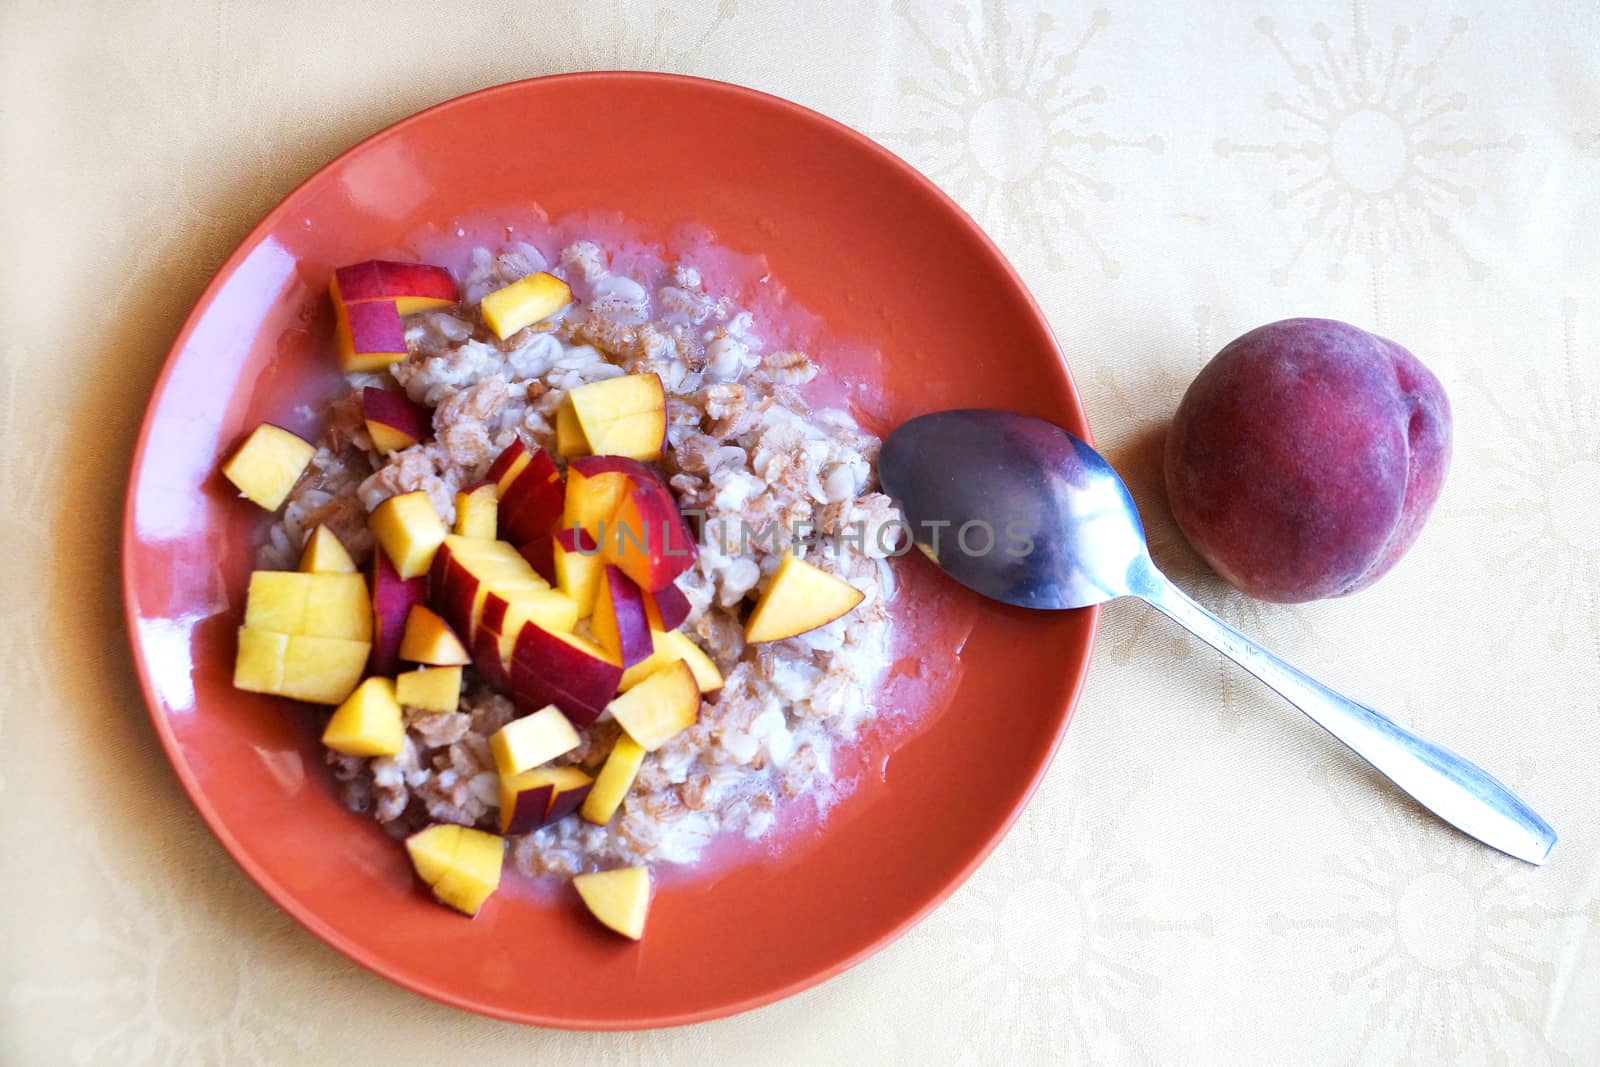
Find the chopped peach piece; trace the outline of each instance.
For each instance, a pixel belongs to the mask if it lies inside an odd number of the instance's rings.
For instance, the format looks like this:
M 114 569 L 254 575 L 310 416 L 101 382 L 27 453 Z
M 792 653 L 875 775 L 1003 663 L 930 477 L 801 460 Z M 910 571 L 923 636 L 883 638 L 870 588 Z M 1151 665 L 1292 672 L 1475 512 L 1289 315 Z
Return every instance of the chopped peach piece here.
M 358 569 L 348 551 L 335 534 L 326 525 L 319 525 L 307 539 L 298 563 L 298 571 L 310 573 L 357 573 Z
M 485 483 L 469 491 L 458 493 L 456 497 L 456 515 L 453 533 L 460 536 L 478 539 L 495 540 L 497 536 L 498 495 L 496 486 L 492 483 Z
M 269 511 L 275 511 L 280 507 L 315 455 L 315 447 L 292 433 L 279 427 L 263 423 L 254 430 L 222 468 L 223 475 L 248 499 Z
M 374 301 L 364 303 L 336 304 L 335 344 L 342 370 L 347 373 L 382 371 L 407 358 L 408 352 L 401 313 L 393 301 Z
M 302 575 L 308 582 L 304 621 L 299 632 L 312 637 L 339 638 L 358 641 L 371 641 L 373 628 L 373 617 L 365 578 L 358 573 L 315 573 Z
M 460 638 L 437 613 L 421 604 L 413 604 L 409 610 L 399 649 L 399 658 L 411 662 L 436 666 L 458 666 L 470 663 L 470 657 Z
M 370 386 L 363 389 L 363 417 L 365 426 L 374 445 L 380 453 L 387 454 L 413 446 L 425 438 L 432 427 L 431 413 L 401 393 Z
M 470 916 L 475 916 L 484 902 L 498 887 L 502 871 L 504 852 L 504 839 L 496 835 L 470 828 L 462 828 L 450 865 L 432 886 L 435 896 L 442 902 Z
M 651 881 L 648 869 L 644 867 L 631 867 L 614 870 L 581 874 L 574 877 L 573 884 L 590 912 L 605 926 L 630 939 L 639 940 L 643 934 L 650 901 Z
M 342 703 L 354 690 L 362 678 L 371 647 L 369 642 L 299 635 L 289 635 L 283 666 L 283 678 L 278 694 L 313 703 L 336 705 Z
M 633 487 L 630 477 L 624 472 L 610 471 L 587 475 L 574 466 L 568 466 L 564 510 L 560 522 L 564 529 L 581 529 L 593 538 L 599 538 L 603 521 L 610 528 L 610 520 Z
M 593 614 L 605 566 L 598 544 L 588 532 L 581 530 L 563 529 L 552 539 L 553 567 L 557 588 L 575 604 L 580 618 L 587 618 Z
M 442 822 L 407 837 L 406 848 L 419 877 L 429 886 L 437 899 L 470 916 L 474 915 L 498 886 L 503 865 L 504 841 L 501 837 L 478 830 Z
M 371 677 L 362 682 L 349 697 L 338 707 L 329 720 L 322 736 L 322 742 L 326 747 L 346 755 L 368 757 L 397 755 L 404 747 L 405 731 L 402 709 L 396 697 L 396 684 L 387 678 Z
M 656 630 L 652 632 L 653 651 L 650 656 L 626 670 L 619 683 L 619 691 L 627 692 L 672 662 L 682 661 L 688 664 L 702 693 L 709 693 L 722 687 L 724 680 L 716 665 L 690 637 L 678 630 L 664 631 Z
M 581 816 L 589 822 L 604 826 L 610 821 L 634 782 L 645 756 L 645 750 L 627 734 L 621 734 L 617 739 L 580 810 Z
M 529 833 L 569 815 L 583 804 L 593 785 L 593 778 L 575 766 L 543 766 L 500 779 L 500 828 L 502 833 L 513 834 Z
M 454 712 L 458 709 L 462 683 L 462 666 L 417 669 L 399 674 L 394 682 L 397 699 L 401 705 L 441 714 Z
M 369 523 L 378 542 L 402 579 L 411 579 L 427 574 L 435 553 L 449 533 L 425 491 L 418 490 L 391 497 L 379 505 L 369 517 Z
M 246 601 L 245 626 L 254 629 L 286 634 L 300 633 L 304 624 L 311 576 L 305 573 L 282 571 L 254 571 L 250 577 Z
M 510 777 L 543 764 L 577 747 L 580 742 L 579 735 L 559 709 L 552 705 L 507 723 L 490 738 L 490 748 L 502 777 Z
M 695 561 L 699 551 L 670 490 L 658 482 L 652 481 L 647 484 L 634 483 L 632 491 L 622 500 L 614 514 L 605 524 L 601 541 L 604 555 L 644 591 L 653 592 L 670 584 Z
M 371 638 L 371 614 L 367 604 L 366 583 L 360 574 L 258 571 L 252 573 L 247 595 L 245 626 L 271 632 L 364 641 Z
M 596 455 L 617 455 L 642 460 L 654 460 L 660 457 L 666 433 L 666 413 L 664 392 L 659 375 L 639 374 L 602 380 L 581 385 L 569 393 L 576 420 L 592 453 Z
M 755 643 L 777 640 L 803 633 L 829 623 L 853 610 L 865 596 L 853 585 L 789 554 L 784 558 L 746 623 L 746 642 Z
M 700 703 L 700 691 L 691 668 L 682 661 L 675 661 L 609 702 L 607 709 L 628 734 L 647 751 L 655 751 L 676 735 L 696 722 Z
M 591 450 L 569 399 L 564 401 L 557 407 L 555 422 L 556 449 L 563 458 L 571 458 L 591 455 Z
M 587 726 L 598 718 L 615 692 L 622 666 L 594 642 L 574 634 L 550 632 L 535 624 L 525 625 L 517 636 L 507 668 L 507 686 L 519 703 L 528 706 L 555 705 L 577 726 Z
M 284 661 L 287 655 L 289 634 L 260 630 L 245 626 L 238 630 L 238 645 L 233 683 L 236 688 L 253 692 L 276 694 L 282 690 Z
M 595 641 L 626 668 L 651 656 L 652 640 L 641 589 L 615 566 L 606 566 L 602 574 L 590 622 Z
M 454 305 L 458 300 L 454 279 L 445 268 L 433 265 L 400 261 L 370 260 L 338 268 L 330 282 L 330 292 L 335 304 L 352 304 L 378 300 L 393 301 L 402 315 Z
M 463 827 L 450 823 L 441 823 L 430 826 L 407 837 L 405 845 L 414 867 L 421 879 L 431 888 L 452 864 L 459 842 Z
M 554 315 L 571 302 L 572 292 L 566 282 L 546 272 L 537 272 L 489 294 L 482 299 L 480 307 L 485 323 L 503 340 L 526 327 Z
M 556 590 L 540 589 L 509 592 L 490 591 L 483 599 L 477 623 L 481 629 L 496 634 L 502 659 L 508 659 L 524 626 L 531 623 L 551 633 L 571 633 L 578 620 L 578 608 L 570 599 Z
M 530 464 L 534 458 L 519 436 L 493 461 L 486 476 L 489 481 L 495 484 L 498 496 L 503 496 L 507 490 Z

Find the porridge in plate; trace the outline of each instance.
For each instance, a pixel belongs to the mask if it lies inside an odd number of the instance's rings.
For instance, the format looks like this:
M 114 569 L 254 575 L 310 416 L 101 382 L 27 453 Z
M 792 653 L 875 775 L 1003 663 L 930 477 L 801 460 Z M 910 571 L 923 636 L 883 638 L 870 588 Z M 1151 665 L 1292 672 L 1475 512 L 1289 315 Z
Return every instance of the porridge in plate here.
M 692 863 L 717 835 L 764 836 L 785 802 L 828 796 L 838 750 L 878 713 L 874 697 L 889 663 L 894 569 L 904 523 L 874 478 L 878 441 L 842 409 L 813 407 L 803 389 L 818 373 L 807 353 L 767 341 L 749 311 L 710 291 L 691 262 L 662 259 L 617 270 L 600 242 L 578 240 L 549 257 L 529 243 L 475 252 L 462 279 L 430 265 L 375 260 L 338 270 L 333 285 L 339 354 L 350 388 L 319 413 L 323 433 L 313 444 L 269 424 L 255 430 L 223 470 L 245 496 L 277 513 L 252 573 L 235 679 L 239 687 L 337 707 L 322 738 L 341 800 L 405 840 L 419 874 L 441 901 L 473 914 L 498 884 L 503 861 L 524 874 L 571 876 L 597 918 L 630 937 L 641 933 L 654 865 Z

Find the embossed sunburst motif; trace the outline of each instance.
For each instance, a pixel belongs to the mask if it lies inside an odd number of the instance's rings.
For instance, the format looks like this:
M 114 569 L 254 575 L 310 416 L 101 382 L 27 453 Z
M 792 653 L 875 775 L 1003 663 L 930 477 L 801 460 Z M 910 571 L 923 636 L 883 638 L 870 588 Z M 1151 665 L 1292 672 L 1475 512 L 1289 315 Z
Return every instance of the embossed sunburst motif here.
M 1304 648 L 1316 639 L 1306 612 L 1298 606 L 1273 604 L 1250 598 L 1214 573 L 1190 547 L 1170 515 L 1164 481 L 1163 450 L 1167 424 L 1193 377 L 1215 353 L 1210 306 L 1202 304 L 1192 310 L 1196 342 L 1191 353 L 1162 353 L 1141 366 L 1134 375 L 1104 366 L 1095 373 L 1100 397 L 1109 399 L 1112 410 L 1094 422 L 1107 428 L 1097 443 L 1128 486 L 1139 508 L 1154 562 L 1190 595 L 1238 629 L 1285 654 Z M 1106 643 L 1113 661 L 1122 664 L 1141 654 L 1189 659 L 1198 655 L 1217 671 L 1218 712 L 1223 729 L 1236 731 L 1244 719 L 1239 696 L 1257 685 L 1211 649 L 1145 604 L 1127 601 L 1105 615 Z
M 1018 1062 L 1043 1056 L 1060 1063 L 1152 1058 L 1130 1020 L 1131 1000 L 1156 998 L 1161 979 L 1134 961 L 1150 955 L 1140 947 L 1162 939 L 1210 937 L 1214 925 L 1208 916 L 1174 919 L 1152 917 L 1141 902 L 1138 887 L 1150 878 L 1149 866 L 1118 846 L 1119 828 L 1133 802 L 1150 784 L 1152 773 L 1146 767 L 1124 782 L 1125 792 L 1111 813 L 1086 814 L 1082 803 L 1040 801 L 1033 805 L 984 870 L 936 913 L 915 936 L 939 950 L 938 984 L 953 991 L 939 1009 L 969 1013 L 958 1029 L 997 1061 Z
M 52 1017 L 70 1021 L 71 1033 L 63 1036 L 62 1051 L 75 1063 L 160 1064 L 236 1064 L 310 1062 L 310 1036 L 290 1013 L 262 1009 L 281 1000 L 261 984 L 259 963 L 243 954 L 238 938 L 212 922 L 204 909 L 192 906 L 197 897 L 169 883 L 153 894 L 110 865 L 93 833 L 85 831 L 72 843 L 91 859 L 90 872 L 102 905 L 74 926 L 60 947 L 79 971 L 69 980 L 21 979 L 9 989 L 9 1003 L 25 1012 L 50 1004 Z M 273 921 L 287 928 L 290 920 L 274 913 Z
M 1327 762 L 1312 769 L 1312 780 L 1332 798 L 1349 830 L 1352 842 L 1323 863 L 1331 911 L 1310 915 L 1291 907 L 1269 917 L 1270 926 L 1292 952 L 1328 952 L 1336 961 L 1329 988 L 1342 1002 L 1326 1015 L 1339 1031 L 1354 1025 L 1357 1037 L 1347 1062 L 1411 1062 L 1420 1057 L 1454 1064 L 1567 1062 L 1544 1033 L 1545 1001 L 1558 967 L 1539 948 L 1540 939 L 1575 936 L 1551 930 L 1564 924 L 1600 921 L 1600 902 L 1572 908 L 1546 906 L 1529 893 L 1539 883 L 1537 870 L 1505 860 L 1474 841 L 1440 827 L 1431 816 L 1395 797 L 1374 797 L 1366 776 L 1355 778 Z M 1524 766 L 1513 786 L 1524 787 L 1533 768 Z
M 1270 17 L 1256 22 L 1293 80 L 1267 93 L 1264 104 L 1278 126 L 1276 136 L 1254 143 L 1226 139 L 1216 142 L 1217 154 L 1227 157 L 1267 156 L 1281 167 L 1285 183 L 1273 196 L 1273 207 L 1295 213 L 1302 221 L 1301 236 L 1288 257 L 1272 271 L 1272 281 L 1283 286 L 1303 260 L 1320 260 L 1329 279 L 1343 279 L 1353 257 L 1362 256 L 1376 273 L 1390 260 L 1406 260 L 1420 276 L 1432 272 L 1441 254 L 1461 262 L 1473 278 L 1484 276 L 1487 268 L 1465 247 L 1454 218 L 1477 199 L 1468 162 L 1480 156 L 1523 150 L 1526 138 L 1519 134 L 1498 138 L 1476 137 L 1462 118 L 1468 104 L 1467 94 L 1440 86 L 1440 63 L 1469 28 L 1458 16 L 1432 46 L 1417 43 L 1408 27 L 1394 27 L 1385 41 L 1368 34 L 1363 6 L 1357 2 L 1353 28 L 1346 36 L 1321 23 L 1312 26 L 1310 47 L 1292 45 Z
M 1512 625 L 1501 628 L 1501 645 L 1531 621 L 1543 628 L 1552 649 L 1564 650 L 1577 635 L 1586 634 L 1593 654 L 1600 659 L 1600 483 L 1600 378 L 1594 371 L 1600 360 L 1600 339 L 1581 340 L 1576 301 L 1562 302 L 1562 344 L 1559 358 L 1535 361 L 1517 380 L 1492 380 L 1479 370 L 1468 372 L 1468 380 L 1495 419 L 1494 446 L 1479 449 L 1474 459 L 1492 480 L 1480 504 L 1453 509 L 1451 513 L 1479 519 L 1493 529 L 1482 554 L 1496 574 L 1517 576 L 1522 582 Z
M 663 71 L 686 71 L 694 68 L 700 55 L 717 32 L 737 14 L 737 0 L 660 8 L 643 19 L 636 6 L 613 1 L 588 6 L 584 17 L 574 22 L 579 69 L 617 69 Z
M 1070 231 L 1090 250 L 1107 276 L 1117 276 L 1121 267 L 1095 236 L 1089 217 L 1090 204 L 1114 198 L 1116 188 L 1100 174 L 1094 158 L 1112 150 L 1163 151 L 1164 139 L 1154 136 L 1115 137 L 1101 126 L 1106 89 L 1079 81 L 1078 66 L 1085 49 L 1110 25 L 1110 13 L 1097 9 L 1084 25 L 1047 11 L 1013 18 L 998 2 L 985 2 L 980 12 L 960 3 L 937 18 L 932 9 L 897 0 L 894 10 L 908 25 L 930 61 L 916 73 L 903 77 L 898 86 L 911 116 L 906 128 L 874 134 L 905 154 L 1005 241 L 1041 254 L 1053 270 L 1066 266 L 1062 239 Z

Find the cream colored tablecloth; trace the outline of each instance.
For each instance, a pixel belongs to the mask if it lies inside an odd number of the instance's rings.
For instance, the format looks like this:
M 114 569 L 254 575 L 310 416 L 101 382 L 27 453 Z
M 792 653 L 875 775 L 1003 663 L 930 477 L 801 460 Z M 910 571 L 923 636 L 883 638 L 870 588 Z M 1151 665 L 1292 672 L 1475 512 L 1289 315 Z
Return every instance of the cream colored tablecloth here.
M 1103 6 L 1013 0 L 827 4 L 768 0 L 415 3 L 69 3 L 10 0 L 0 6 L 0 290 L 9 306 L 0 389 L 3 602 L 0 617 L 0 1063 L 732 1062 L 1600 1063 L 1600 272 L 1600 20 L 1593 5 L 1105 1 Z M 995 857 L 929 921 L 871 961 L 817 990 L 735 1020 L 648 1035 L 568 1035 L 494 1023 L 422 1000 L 353 966 L 275 910 L 210 838 L 167 769 L 139 702 L 121 624 L 116 545 L 126 463 L 145 397 L 175 331 L 211 272 L 252 223 L 301 178 L 361 137 L 426 105 L 478 87 L 538 74 L 608 66 L 658 68 L 730 79 L 793 98 L 871 133 L 942 183 L 993 233 L 1032 285 L 1062 339 L 1102 444 L 1134 484 L 1165 563 L 1209 604 L 1321 675 L 1472 755 L 1517 786 L 1565 835 L 1546 870 L 1525 869 L 1418 818 L 1300 717 L 1143 608 L 1108 608 L 1085 698 L 1049 781 Z M 1456 459 L 1437 513 L 1410 557 L 1377 587 L 1348 600 L 1284 608 L 1251 603 L 1206 577 L 1174 536 L 1158 489 L 1160 427 L 1203 360 L 1244 329 L 1291 314 L 1332 315 L 1410 345 L 1444 381 L 1456 408 Z

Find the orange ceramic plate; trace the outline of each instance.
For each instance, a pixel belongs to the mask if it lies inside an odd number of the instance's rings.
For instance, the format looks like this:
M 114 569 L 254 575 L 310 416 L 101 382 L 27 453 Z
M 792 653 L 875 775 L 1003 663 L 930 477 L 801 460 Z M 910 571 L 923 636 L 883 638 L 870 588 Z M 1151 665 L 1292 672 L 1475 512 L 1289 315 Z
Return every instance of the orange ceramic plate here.
M 585 920 L 574 895 L 501 892 L 473 922 L 433 903 L 416 887 L 403 849 L 335 801 L 316 745 L 315 713 L 230 688 L 234 635 L 262 512 L 236 499 L 216 473 L 218 456 L 263 418 L 310 430 L 294 407 L 334 393 L 325 287 L 334 265 L 412 248 L 415 234 L 444 232 L 484 206 L 538 203 L 552 214 L 607 208 L 662 231 L 688 221 L 709 226 L 722 246 L 766 255 L 773 275 L 836 336 L 856 338 L 882 351 L 886 418 L 957 406 L 998 406 L 1044 417 L 1085 435 L 1086 422 L 1062 357 L 1038 308 L 993 244 L 950 200 L 900 159 L 841 125 L 791 103 L 730 85 L 666 75 L 606 73 L 552 77 L 492 88 L 437 106 L 373 136 L 314 175 L 269 214 L 226 262 L 180 333 L 154 392 L 133 461 L 124 532 L 125 604 L 138 669 L 157 732 L 182 783 L 222 844 L 277 903 L 326 942 L 385 977 L 441 1001 L 513 1021 L 578 1028 L 632 1028 L 706 1020 L 770 1002 L 839 973 L 906 930 L 962 882 L 997 843 L 1036 787 L 1062 736 L 1085 673 L 1097 616 L 1093 611 L 1034 615 L 951 593 L 976 623 L 960 657 L 964 673 L 947 709 L 888 753 L 867 753 L 876 773 L 782 857 L 669 880 L 657 894 L 643 943 L 625 943 Z

